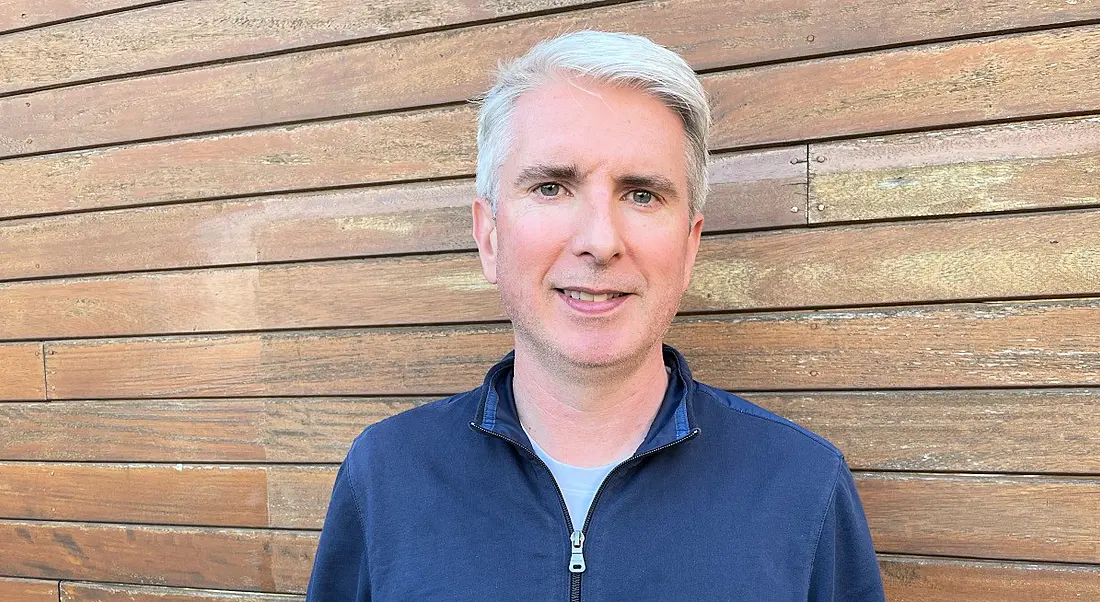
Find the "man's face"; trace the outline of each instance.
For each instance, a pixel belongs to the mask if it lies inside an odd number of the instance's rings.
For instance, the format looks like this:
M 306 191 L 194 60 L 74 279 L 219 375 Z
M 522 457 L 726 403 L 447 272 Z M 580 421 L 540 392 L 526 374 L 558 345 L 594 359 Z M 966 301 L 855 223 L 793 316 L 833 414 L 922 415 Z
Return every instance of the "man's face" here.
M 486 278 L 499 286 L 503 307 L 514 323 L 517 348 L 536 353 L 546 361 L 593 367 L 636 361 L 658 347 L 688 284 L 699 243 L 702 215 L 689 216 L 685 136 L 679 116 L 655 99 L 640 92 L 581 79 L 554 80 L 520 96 L 512 121 L 513 143 L 501 169 L 497 217 L 494 223 L 487 202 L 480 199 L 474 203 L 474 230 Z

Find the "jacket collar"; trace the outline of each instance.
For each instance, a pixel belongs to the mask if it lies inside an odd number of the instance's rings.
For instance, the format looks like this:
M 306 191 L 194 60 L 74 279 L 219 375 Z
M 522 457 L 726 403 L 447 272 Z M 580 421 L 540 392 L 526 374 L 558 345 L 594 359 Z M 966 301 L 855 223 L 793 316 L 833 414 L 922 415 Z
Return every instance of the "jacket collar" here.
M 690 401 L 694 393 L 695 384 L 684 357 L 671 346 L 663 345 L 662 349 L 665 364 L 670 370 L 669 383 L 660 407 L 646 436 L 635 455 L 644 453 L 688 436 L 696 427 Z M 480 401 L 474 423 L 482 429 L 508 438 L 530 450 L 532 446 L 520 423 L 515 404 L 512 386 L 512 379 L 514 368 L 514 350 L 488 371 L 483 384 L 479 389 Z

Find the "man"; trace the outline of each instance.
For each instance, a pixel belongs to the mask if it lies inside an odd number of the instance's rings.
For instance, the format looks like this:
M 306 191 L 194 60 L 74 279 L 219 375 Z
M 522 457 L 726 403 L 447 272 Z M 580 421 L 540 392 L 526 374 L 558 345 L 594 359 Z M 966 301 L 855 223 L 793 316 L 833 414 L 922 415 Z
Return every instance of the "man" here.
M 473 205 L 473 229 L 486 279 L 499 286 L 502 305 L 514 324 L 515 350 L 489 371 L 481 388 L 411 410 L 371 426 L 357 439 L 339 471 L 306 599 L 312 602 L 435 600 L 883 601 L 877 562 L 851 475 L 840 453 L 826 441 L 733 395 L 693 381 L 683 356 L 661 343 L 689 281 L 700 239 L 706 190 L 706 137 L 710 113 L 699 81 L 681 57 L 641 37 L 583 31 L 543 43 L 501 71 L 497 85 L 485 96 L 479 119 L 478 198 Z

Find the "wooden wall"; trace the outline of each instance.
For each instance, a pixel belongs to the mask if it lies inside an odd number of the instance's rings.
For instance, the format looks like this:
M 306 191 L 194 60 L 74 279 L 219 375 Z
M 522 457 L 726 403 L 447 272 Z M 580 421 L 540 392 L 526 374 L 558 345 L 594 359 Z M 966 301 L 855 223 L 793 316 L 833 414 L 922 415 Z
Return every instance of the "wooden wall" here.
M 700 72 L 715 105 L 713 188 L 695 279 L 669 340 L 686 352 L 700 379 L 746 396 L 834 440 L 856 471 L 891 602 L 1100 600 L 1100 0 L 739 1 L 425 0 L 255 2 L 251 0 L 0 0 L 0 400 L 0 599 L 10 602 L 270 602 L 302 599 L 335 471 L 353 437 L 367 424 L 429 399 L 475 386 L 486 367 L 509 348 L 510 329 L 480 273 L 468 229 L 475 152 L 474 110 L 462 101 L 487 87 L 492 66 L 545 37 L 583 27 L 640 32 L 682 53 Z

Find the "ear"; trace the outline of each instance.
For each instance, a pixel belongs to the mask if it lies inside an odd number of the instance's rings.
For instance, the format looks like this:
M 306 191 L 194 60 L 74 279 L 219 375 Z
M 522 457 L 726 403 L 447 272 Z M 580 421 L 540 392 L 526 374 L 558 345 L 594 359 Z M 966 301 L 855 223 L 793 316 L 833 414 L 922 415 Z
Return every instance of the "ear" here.
M 489 201 L 479 197 L 472 203 L 473 225 L 473 236 L 478 248 L 480 260 L 483 268 L 483 273 L 487 281 L 492 284 L 497 284 L 497 238 L 496 223 Z
M 693 268 L 699 248 L 701 239 L 701 234 L 703 227 L 704 217 L 701 212 L 697 211 L 693 217 L 690 229 L 688 234 L 687 247 L 685 255 L 684 278 L 682 285 L 685 292 L 688 288 Z

